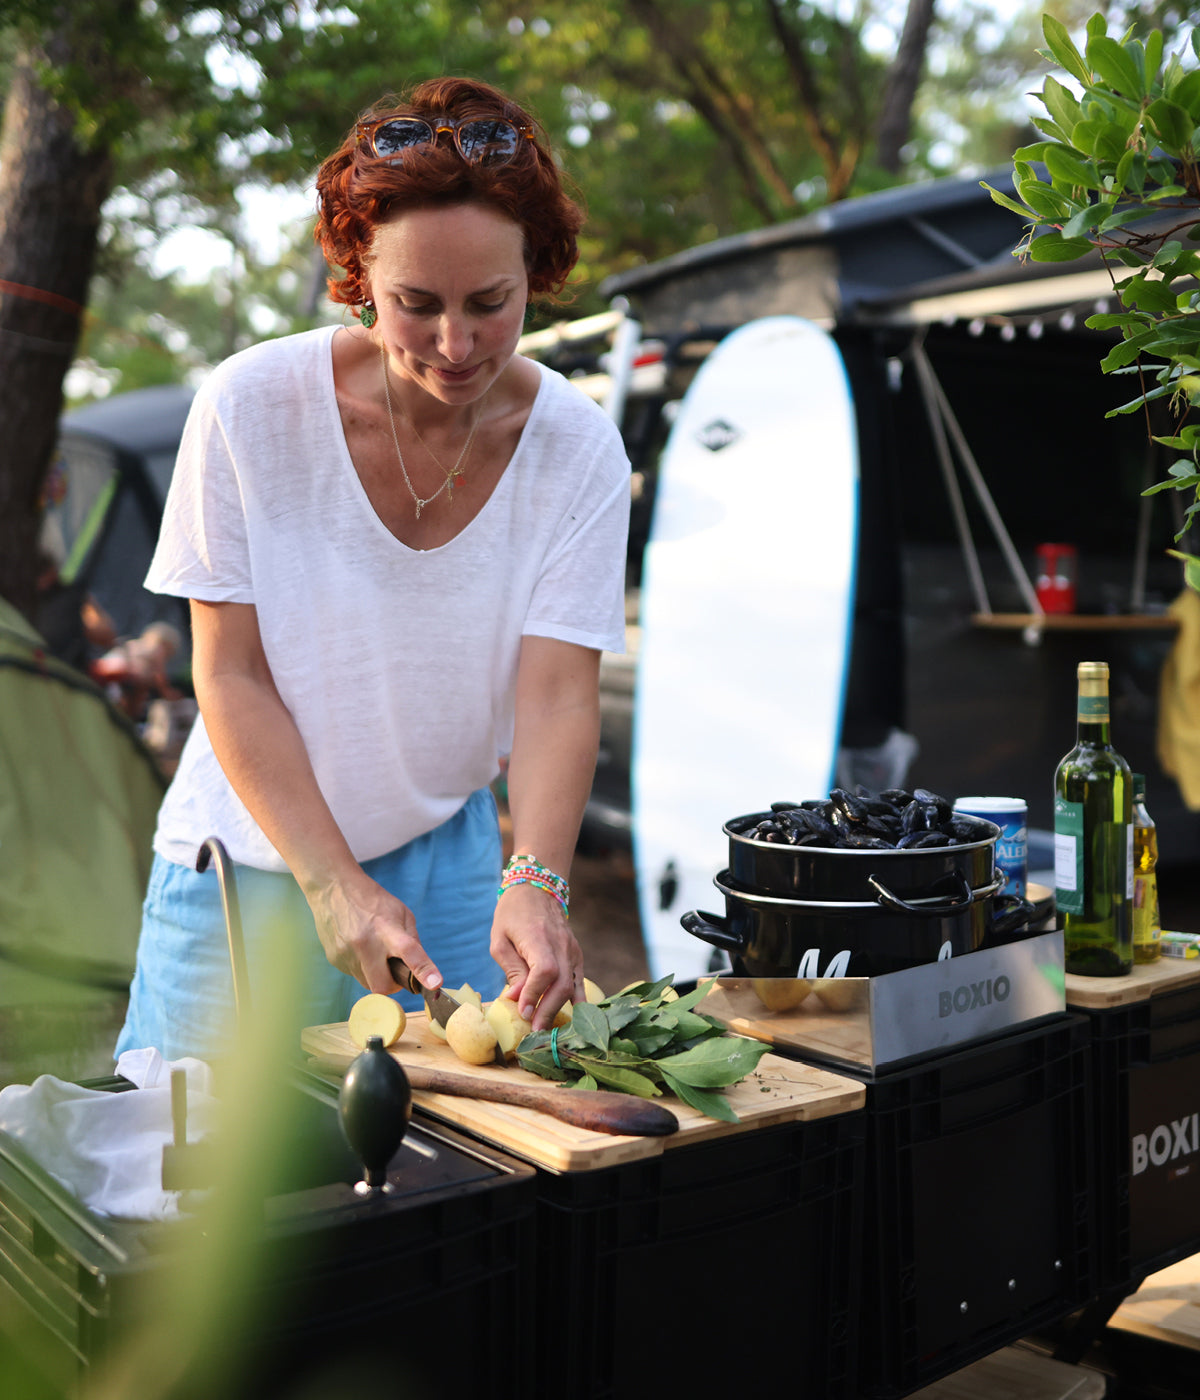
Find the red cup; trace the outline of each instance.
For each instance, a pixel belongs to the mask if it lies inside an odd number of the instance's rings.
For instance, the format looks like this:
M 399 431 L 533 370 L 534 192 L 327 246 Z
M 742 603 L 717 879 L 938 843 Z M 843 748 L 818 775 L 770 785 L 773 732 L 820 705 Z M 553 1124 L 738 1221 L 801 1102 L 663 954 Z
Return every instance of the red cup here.
M 1043 612 L 1061 614 L 1074 612 L 1076 607 L 1076 587 L 1078 556 L 1076 546 L 1065 544 L 1046 543 L 1037 545 L 1037 570 L 1035 584 L 1036 597 Z

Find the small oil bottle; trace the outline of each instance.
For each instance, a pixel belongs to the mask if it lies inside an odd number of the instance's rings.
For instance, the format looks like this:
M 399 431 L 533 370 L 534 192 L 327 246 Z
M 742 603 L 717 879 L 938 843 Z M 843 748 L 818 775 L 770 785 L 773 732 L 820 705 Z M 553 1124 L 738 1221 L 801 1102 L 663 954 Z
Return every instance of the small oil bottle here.
M 1157 960 L 1161 954 L 1161 927 L 1156 877 L 1157 847 L 1156 827 L 1145 806 L 1145 776 L 1134 773 L 1133 780 L 1134 871 L 1133 951 L 1135 964 L 1145 964 Z

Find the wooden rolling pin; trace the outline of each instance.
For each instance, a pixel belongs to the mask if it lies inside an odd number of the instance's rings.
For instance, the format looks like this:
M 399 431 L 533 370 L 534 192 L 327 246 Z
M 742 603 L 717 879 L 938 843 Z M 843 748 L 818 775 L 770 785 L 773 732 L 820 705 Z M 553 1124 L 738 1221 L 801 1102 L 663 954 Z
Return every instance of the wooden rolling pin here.
M 401 1062 L 412 1088 L 456 1096 L 503 1103 L 533 1109 L 580 1128 L 617 1135 L 644 1136 L 664 1136 L 678 1131 L 678 1120 L 668 1108 L 630 1095 L 609 1091 L 572 1090 L 548 1084 L 538 1084 L 465 1074 Z M 343 1074 L 347 1066 L 336 1059 L 318 1056 L 310 1062 L 313 1068 L 325 1068 Z

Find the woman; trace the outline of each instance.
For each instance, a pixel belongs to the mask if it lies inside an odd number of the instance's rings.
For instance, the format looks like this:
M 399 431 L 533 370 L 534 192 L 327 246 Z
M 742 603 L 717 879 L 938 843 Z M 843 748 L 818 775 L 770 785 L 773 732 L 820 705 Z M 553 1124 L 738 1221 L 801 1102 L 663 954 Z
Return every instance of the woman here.
M 342 1019 L 363 989 L 396 994 L 387 959 L 398 956 L 428 988 L 468 981 L 487 997 L 506 987 L 539 1029 L 582 990 L 581 952 L 569 929 L 567 877 L 598 745 L 598 654 L 623 648 L 623 581 L 628 512 L 628 463 L 615 425 L 563 378 L 515 354 L 530 297 L 558 294 L 574 264 L 580 218 L 531 119 L 500 92 L 478 82 L 444 78 L 375 107 L 319 170 L 317 235 L 330 262 L 345 270 L 330 296 L 356 310 L 358 323 L 270 341 L 234 356 L 205 381 L 188 422 L 147 587 L 191 599 L 197 720 L 160 816 L 129 1013 L 117 1050 L 153 1045 L 167 1057 L 219 1052 L 231 993 L 216 877 L 193 870 L 199 843 L 218 835 L 235 863 L 253 983 L 272 972 L 254 963 L 258 929 L 287 926 L 289 946 L 313 952 L 315 989 L 298 1013 L 308 1023 Z M 505 755 L 515 857 L 503 874 L 492 783 Z

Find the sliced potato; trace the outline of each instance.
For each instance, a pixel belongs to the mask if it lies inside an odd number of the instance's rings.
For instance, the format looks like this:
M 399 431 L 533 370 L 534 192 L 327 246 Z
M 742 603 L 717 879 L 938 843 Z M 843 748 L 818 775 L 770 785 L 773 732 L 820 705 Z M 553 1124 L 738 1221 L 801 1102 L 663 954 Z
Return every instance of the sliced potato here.
M 461 987 L 451 993 L 460 1004 L 471 1002 L 482 1011 L 482 995 L 473 989 L 469 983 L 463 983 Z
M 513 1058 L 517 1046 L 532 1030 L 532 1024 L 521 1015 L 516 1003 L 508 997 L 499 997 L 488 1005 L 484 1012 L 485 1019 L 494 1032 L 501 1051 L 509 1058 Z
M 370 1038 L 376 1036 L 381 1038 L 385 1047 L 392 1045 L 402 1036 L 406 1023 L 406 1013 L 399 1003 L 384 994 L 368 993 L 354 1003 L 349 1014 L 348 1027 L 351 1038 L 358 1047 L 365 1049 Z
M 588 1002 L 595 1004 L 605 999 L 605 994 L 599 986 L 589 978 L 585 977 L 583 983 L 585 993 L 585 997 Z
M 458 1058 L 469 1064 L 480 1065 L 495 1062 L 495 1051 L 499 1042 L 495 1031 L 485 1018 L 479 1006 L 467 1001 L 458 1007 L 450 1017 L 445 1028 L 447 1042 Z

